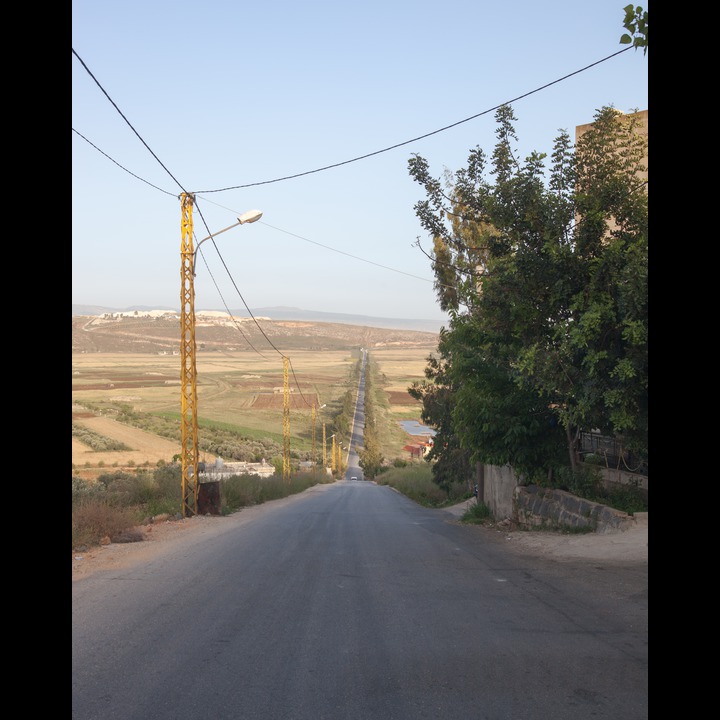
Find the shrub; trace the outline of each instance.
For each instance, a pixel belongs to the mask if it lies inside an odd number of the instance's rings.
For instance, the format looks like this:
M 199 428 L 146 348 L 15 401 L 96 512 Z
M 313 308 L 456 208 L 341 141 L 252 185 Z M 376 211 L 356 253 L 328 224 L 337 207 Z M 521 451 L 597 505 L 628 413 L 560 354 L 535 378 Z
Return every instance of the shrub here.
M 76 550 L 100 544 L 103 538 L 108 537 L 112 539 L 121 535 L 138 522 L 132 509 L 114 506 L 107 499 L 95 496 L 89 496 L 73 506 L 72 519 L 72 549 Z
M 638 482 L 624 484 L 612 484 L 608 488 L 604 488 L 597 501 L 614 508 L 632 515 L 638 512 L 648 512 L 648 500 L 647 495 L 640 487 Z
M 629 514 L 648 510 L 647 496 L 639 486 L 639 482 L 624 484 L 613 484 L 606 488 L 599 466 L 582 464 L 574 473 L 567 469 L 559 473 L 555 487 L 569 492 L 582 498 L 605 505 Z
M 461 519 L 464 523 L 479 524 L 483 524 L 492 519 L 492 514 L 490 508 L 485 503 L 479 502 L 471 503 Z
M 155 483 L 152 477 L 144 473 L 131 474 L 124 472 L 116 472 L 109 474 L 103 474 L 98 477 L 98 482 L 102 483 L 106 488 L 109 501 L 119 506 L 143 505 L 157 495 Z
M 587 499 L 592 499 L 601 493 L 603 482 L 599 467 L 590 465 L 580 464 L 574 472 L 569 468 L 561 468 L 558 470 L 557 479 L 554 485 L 557 489 L 561 489 Z
M 221 498 L 221 511 L 225 514 L 233 512 L 243 507 L 247 507 L 299 493 L 314 485 L 325 481 L 322 475 L 314 473 L 301 473 L 291 476 L 287 481 L 279 473 L 267 478 L 262 478 L 253 474 L 236 475 L 223 479 L 220 484 Z
M 165 464 L 157 468 L 153 473 L 153 477 L 157 487 L 157 491 L 160 496 L 177 500 L 177 507 L 179 507 L 182 499 L 182 469 L 179 464 L 175 463 L 169 465 Z
M 220 484 L 221 498 L 221 505 L 223 513 L 232 512 L 240 508 L 250 506 L 258 503 L 258 499 L 260 495 L 259 482 L 271 482 L 271 479 L 264 480 L 254 475 L 244 474 L 229 477 L 222 480 Z
M 104 498 L 106 490 L 104 485 L 97 482 L 88 481 L 76 476 L 72 476 L 72 504 L 73 508 L 82 501 L 92 498 Z

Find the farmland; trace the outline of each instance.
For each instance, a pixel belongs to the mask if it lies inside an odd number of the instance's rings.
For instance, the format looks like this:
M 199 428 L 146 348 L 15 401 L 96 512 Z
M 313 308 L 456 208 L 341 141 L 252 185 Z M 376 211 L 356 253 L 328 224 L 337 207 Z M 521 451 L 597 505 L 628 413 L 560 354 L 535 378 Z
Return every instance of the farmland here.
M 355 371 L 363 346 L 379 372 L 379 422 L 383 423 L 387 458 L 403 457 L 402 446 L 410 440 L 399 425 L 399 420 L 420 419 L 420 405 L 406 393 L 411 382 L 422 380 L 427 356 L 435 350 L 437 336 L 431 333 L 363 328 L 323 323 L 274 323 L 264 322 L 266 334 L 280 327 L 281 333 L 266 336 L 274 348 L 265 343 L 261 352 L 238 348 L 238 336 L 223 326 L 207 327 L 208 333 L 198 331 L 197 369 L 198 419 L 202 436 L 204 426 L 226 427 L 249 438 L 269 438 L 282 444 L 284 420 L 284 357 L 288 357 L 289 429 L 291 449 L 306 452 L 322 443 L 322 423 L 330 425 L 349 389 L 355 389 Z M 122 443 L 123 449 L 94 449 L 73 437 L 72 466 L 86 475 L 108 467 L 131 467 L 170 461 L 180 450 L 180 442 L 115 421 L 119 408 L 160 418 L 180 419 L 180 358 L 174 349 L 171 320 L 99 323 L 93 318 L 73 318 L 72 388 L 72 425 Z M 88 327 L 99 326 L 99 335 L 88 331 Z M 212 454 L 200 458 L 212 463 Z M 174 338 L 180 333 L 176 322 Z M 206 338 L 212 333 L 212 345 Z

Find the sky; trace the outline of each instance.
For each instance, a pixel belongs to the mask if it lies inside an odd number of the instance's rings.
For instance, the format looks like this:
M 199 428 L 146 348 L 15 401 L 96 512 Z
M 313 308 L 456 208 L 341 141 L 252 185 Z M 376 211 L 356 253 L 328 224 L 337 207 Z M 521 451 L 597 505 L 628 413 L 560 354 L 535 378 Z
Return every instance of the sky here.
M 478 146 L 490 155 L 496 143 L 495 110 L 511 103 L 516 117 L 517 151 L 522 160 L 534 151 L 551 154 L 555 138 L 564 129 L 574 141 L 575 126 L 592 122 L 599 108 L 610 105 L 624 112 L 648 109 L 648 55 L 620 44 L 625 0 L 489 2 L 485 0 L 367 0 L 362 3 L 283 0 L 267 3 L 209 0 L 200 3 L 183 0 L 73 0 L 72 13 L 72 303 L 119 309 L 138 307 L 181 309 L 181 192 L 194 193 L 193 227 L 198 256 L 194 283 L 196 311 L 280 307 L 387 318 L 446 320 L 435 295 L 430 258 L 432 241 L 419 222 L 413 206 L 426 198 L 423 188 L 410 177 L 407 164 L 414 154 L 424 157 L 434 178 L 466 167 L 469 151 Z M 205 239 L 236 223 L 240 213 L 261 209 L 262 219 Z

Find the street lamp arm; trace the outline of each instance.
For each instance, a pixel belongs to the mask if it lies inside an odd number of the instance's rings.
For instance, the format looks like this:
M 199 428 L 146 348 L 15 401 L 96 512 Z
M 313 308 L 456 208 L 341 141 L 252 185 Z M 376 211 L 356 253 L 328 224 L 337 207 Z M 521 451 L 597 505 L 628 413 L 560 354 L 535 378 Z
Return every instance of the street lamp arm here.
M 251 210 L 244 213 L 238 217 L 238 222 L 206 237 L 199 241 L 193 253 L 193 276 L 195 276 L 195 266 L 197 253 L 201 244 L 207 240 L 215 237 L 239 225 L 255 222 L 261 218 L 263 213 L 259 210 Z

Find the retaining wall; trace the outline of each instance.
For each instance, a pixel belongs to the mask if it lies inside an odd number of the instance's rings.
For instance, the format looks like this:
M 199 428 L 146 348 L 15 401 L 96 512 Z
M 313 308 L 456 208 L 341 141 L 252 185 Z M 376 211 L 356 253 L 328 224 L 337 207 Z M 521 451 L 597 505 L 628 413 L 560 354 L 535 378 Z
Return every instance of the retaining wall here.
M 628 514 L 598 503 L 589 501 L 561 490 L 543 488 L 536 486 L 516 486 L 515 493 L 514 519 L 519 525 L 530 528 L 545 527 L 558 527 L 587 529 L 600 533 L 610 533 L 625 530 L 635 525 L 635 518 Z
M 589 528 L 599 533 L 623 531 L 637 522 L 634 517 L 604 505 L 588 501 L 565 491 L 531 486 L 519 485 L 514 470 L 509 466 L 496 466 L 484 465 L 484 489 L 482 501 L 488 506 L 496 520 L 509 519 L 524 527 L 560 526 L 571 528 Z M 606 481 L 627 482 L 634 478 L 614 476 L 616 471 L 606 470 L 602 473 Z M 640 486 L 647 492 L 647 478 L 643 477 Z

